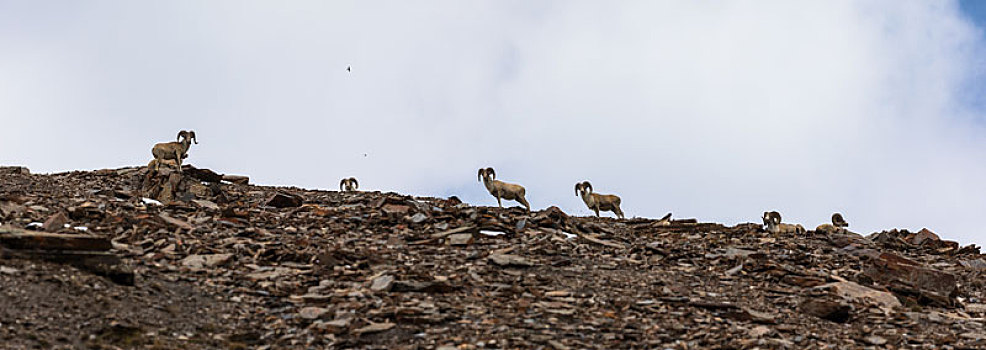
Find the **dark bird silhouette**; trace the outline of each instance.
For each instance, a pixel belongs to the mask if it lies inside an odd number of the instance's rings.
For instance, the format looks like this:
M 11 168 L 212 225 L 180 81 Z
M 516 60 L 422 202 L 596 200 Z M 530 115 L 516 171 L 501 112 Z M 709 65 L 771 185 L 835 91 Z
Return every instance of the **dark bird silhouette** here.
M 351 66 L 347 66 L 347 72 L 351 72 Z

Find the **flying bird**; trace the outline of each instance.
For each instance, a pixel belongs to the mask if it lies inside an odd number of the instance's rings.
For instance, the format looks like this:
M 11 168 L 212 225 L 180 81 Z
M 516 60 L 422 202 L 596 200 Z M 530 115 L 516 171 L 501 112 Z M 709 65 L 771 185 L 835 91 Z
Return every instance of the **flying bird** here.
M 347 72 L 351 72 L 351 66 L 347 66 Z

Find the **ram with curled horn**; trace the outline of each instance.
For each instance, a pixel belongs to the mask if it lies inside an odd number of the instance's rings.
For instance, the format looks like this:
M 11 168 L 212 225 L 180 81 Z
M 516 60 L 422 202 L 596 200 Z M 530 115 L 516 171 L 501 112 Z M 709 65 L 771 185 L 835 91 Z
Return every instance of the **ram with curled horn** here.
M 478 174 L 478 178 L 485 186 L 489 193 L 497 199 L 498 206 L 502 208 L 502 200 L 514 200 L 522 204 L 530 213 L 530 206 L 525 197 L 526 190 L 523 186 L 504 182 L 495 179 L 496 175 L 492 166 L 484 169 L 479 169 Z
M 850 225 L 848 223 L 840 213 L 833 213 L 831 219 L 832 224 L 822 224 L 816 227 L 815 232 L 820 233 L 824 233 L 828 234 L 835 233 L 844 233 L 848 231 L 847 227 Z
M 621 219 L 625 218 L 620 206 L 621 202 L 621 198 L 615 195 L 609 194 L 602 194 L 594 193 L 591 183 L 588 181 L 584 181 L 575 185 L 575 192 L 577 196 L 580 196 L 589 209 L 593 210 L 598 218 L 600 215 L 600 211 L 612 211 L 617 217 Z
M 154 145 L 152 149 L 152 154 L 154 158 L 152 161 L 153 168 L 156 172 L 162 163 L 169 163 L 169 160 L 174 162 L 176 168 L 180 173 L 182 164 L 182 160 L 187 157 L 188 150 L 192 142 L 197 143 L 197 139 L 194 131 L 188 131 L 182 130 L 178 133 L 176 142 L 159 143 Z
M 771 211 L 769 212 L 764 212 L 762 217 L 766 232 L 773 233 L 785 233 L 802 234 L 806 232 L 803 226 L 799 224 L 792 224 L 782 223 L 782 219 L 780 213 L 776 211 Z
M 357 191 L 359 186 L 357 179 L 354 176 L 349 178 L 345 178 L 341 180 L 340 185 L 340 191 L 346 191 L 348 192 Z

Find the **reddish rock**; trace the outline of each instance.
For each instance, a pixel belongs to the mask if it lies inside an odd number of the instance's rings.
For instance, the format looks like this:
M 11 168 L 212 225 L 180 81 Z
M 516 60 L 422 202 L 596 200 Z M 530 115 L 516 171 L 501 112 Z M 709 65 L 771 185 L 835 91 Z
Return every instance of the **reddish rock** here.
M 268 200 L 266 204 L 270 206 L 278 208 L 299 207 L 301 206 L 303 201 L 301 197 L 299 196 L 283 192 L 278 192 L 272 197 Z
M 69 217 L 62 212 L 58 212 L 47 219 L 43 225 L 43 229 L 48 232 L 55 232 L 60 230 L 64 228 L 65 224 L 69 223 Z
M 885 286 L 896 294 L 917 299 L 919 302 L 946 305 L 953 305 L 953 299 L 957 290 L 957 284 L 955 275 L 924 266 L 915 261 L 890 253 L 881 253 L 879 258 L 869 260 L 864 267 L 863 273 L 877 282 Z
M 30 231 L 30 239 L 0 233 L 0 283 L 6 303 L 0 333 L 4 348 L 388 348 L 702 348 L 853 349 L 863 347 L 983 348 L 986 342 L 977 319 L 986 315 L 982 277 L 986 262 L 971 249 L 949 251 L 946 241 L 926 238 L 914 246 L 912 233 L 892 230 L 878 236 L 884 244 L 853 236 L 766 235 L 756 223 L 730 226 L 712 223 L 661 222 L 655 218 L 625 219 L 569 216 L 556 207 L 531 214 L 520 208 L 476 207 L 444 199 L 375 192 L 348 193 L 210 182 L 210 198 L 188 198 L 198 180 L 164 169 L 146 182 L 155 191 L 171 188 L 177 201 L 152 206 L 140 197 L 156 198 L 160 192 L 144 192 L 146 169 L 128 170 L 0 177 L 0 231 L 45 220 L 58 211 L 72 211 L 72 223 L 90 228 L 91 238 Z M 961 288 L 962 307 L 949 307 L 930 298 L 951 289 L 934 281 L 951 275 Z M 116 272 L 98 269 L 107 263 L 135 265 L 128 285 L 111 284 Z M 277 210 L 266 204 L 280 192 L 291 196 L 301 208 Z M 67 251 L 94 238 L 100 239 L 101 251 Z M 124 320 L 135 327 L 112 326 Z M 75 259 L 76 267 L 60 266 Z
M 909 243 L 914 245 L 933 244 L 941 239 L 938 235 L 931 231 L 925 228 L 920 231 L 912 235 L 908 240 Z
M 201 181 L 216 183 L 223 180 L 223 176 L 209 169 L 201 169 L 190 166 L 183 166 L 183 174 L 185 175 Z
M 867 287 L 851 281 L 840 281 L 819 286 L 815 289 L 828 290 L 834 295 L 842 298 L 848 301 L 860 304 L 872 304 L 876 305 L 885 311 L 890 312 L 902 306 L 901 304 L 893 294 L 888 292 Z

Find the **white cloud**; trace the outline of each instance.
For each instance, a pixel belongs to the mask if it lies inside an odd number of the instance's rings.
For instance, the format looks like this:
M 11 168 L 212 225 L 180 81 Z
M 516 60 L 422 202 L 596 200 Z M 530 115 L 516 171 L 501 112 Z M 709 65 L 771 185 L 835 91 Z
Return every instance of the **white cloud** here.
M 986 209 L 983 120 L 968 90 L 982 81 L 983 33 L 963 19 L 952 2 L 571 2 L 312 2 L 186 2 L 158 3 L 103 2 L 48 8 L 33 3 L 0 5 L 0 116 L 6 132 L 0 143 L 0 163 L 24 163 L 37 172 L 128 165 L 148 162 L 150 144 L 171 139 L 178 129 L 195 128 L 202 142 L 191 150 L 189 162 L 223 172 L 248 174 L 261 183 L 333 188 L 341 177 L 358 176 L 363 187 L 426 195 L 456 195 L 473 204 L 496 204 L 474 177 L 477 167 L 495 166 L 501 179 L 525 184 L 534 208 L 558 205 L 570 213 L 589 213 L 572 191 L 575 182 L 590 179 L 598 191 L 620 193 L 628 215 L 657 217 L 671 210 L 678 216 L 731 223 L 753 221 L 766 209 L 780 210 L 787 220 L 813 226 L 840 210 L 861 233 L 892 227 L 929 228 L 963 242 L 984 242 L 976 221 Z

